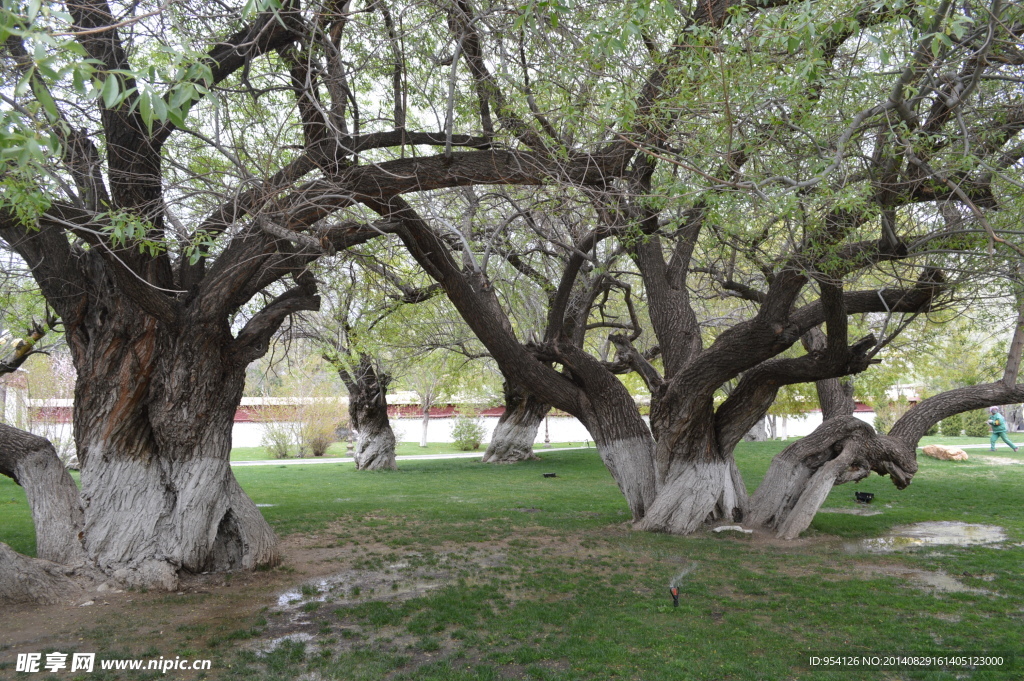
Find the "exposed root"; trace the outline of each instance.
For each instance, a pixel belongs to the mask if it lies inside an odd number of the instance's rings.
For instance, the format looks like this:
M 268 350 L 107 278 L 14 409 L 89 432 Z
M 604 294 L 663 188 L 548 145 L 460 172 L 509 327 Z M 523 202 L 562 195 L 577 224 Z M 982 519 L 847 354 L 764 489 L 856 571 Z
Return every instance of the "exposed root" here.
M 102 576 L 89 565 L 67 566 L 41 559 L 28 557 L 18 553 L 4 543 L 0 543 L 0 604 L 27 603 L 51 604 L 68 602 L 80 596 Z

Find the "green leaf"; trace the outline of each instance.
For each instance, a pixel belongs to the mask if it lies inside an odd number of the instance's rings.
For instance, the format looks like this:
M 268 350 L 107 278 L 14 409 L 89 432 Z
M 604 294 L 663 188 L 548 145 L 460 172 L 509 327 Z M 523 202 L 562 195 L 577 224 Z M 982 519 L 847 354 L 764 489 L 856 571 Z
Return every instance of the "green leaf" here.
M 167 106 L 162 97 L 158 96 L 152 97 L 153 116 L 155 120 L 163 121 L 167 120 Z
M 148 89 L 139 94 L 139 113 L 149 132 L 152 132 L 153 112 L 152 104 L 151 100 L 152 94 Z
M 55 120 L 61 118 L 56 104 L 45 85 L 37 79 L 33 79 L 32 86 L 35 96 L 50 119 Z
M 180 129 L 185 128 L 186 127 L 185 118 L 186 111 L 175 109 L 167 109 L 167 119 L 175 126 Z
M 108 74 L 102 88 L 100 95 L 106 108 L 113 108 L 118 101 L 119 89 L 119 85 L 117 77 L 112 74 Z

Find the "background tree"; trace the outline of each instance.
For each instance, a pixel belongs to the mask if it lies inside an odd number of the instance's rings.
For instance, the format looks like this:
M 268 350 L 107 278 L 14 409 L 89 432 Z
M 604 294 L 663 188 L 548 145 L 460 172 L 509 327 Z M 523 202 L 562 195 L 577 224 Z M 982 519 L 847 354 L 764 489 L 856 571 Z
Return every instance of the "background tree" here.
M 1019 101 L 995 84 L 1020 62 L 1011 10 L 998 3 L 961 10 L 945 3 L 926 8 L 853 4 L 825 17 L 818 6 L 738 13 L 732 19 L 699 9 L 681 21 L 689 29 L 663 50 L 640 29 L 655 63 L 628 120 L 605 148 L 639 150 L 618 158 L 631 163 L 620 184 L 574 185 L 593 201 L 597 227 L 572 242 L 577 252 L 563 273 L 544 344 L 518 343 L 494 293 L 491 273 L 473 260 L 469 245 L 447 259 L 443 223 L 420 205 L 393 199 L 380 212 L 402 222 L 399 234 L 424 268 L 438 280 L 503 369 L 532 392 L 578 416 L 588 426 L 643 529 L 689 533 L 709 519 L 742 517 L 749 501 L 730 454 L 737 441 L 763 416 L 782 384 L 822 381 L 866 370 L 903 326 L 852 343 L 850 316 L 871 312 L 919 314 L 935 308 L 939 294 L 953 286 L 949 276 L 935 269 L 942 252 L 1009 243 L 1007 231 L 996 231 L 990 209 L 998 204 L 1013 215 L 1018 133 L 1022 126 Z M 559 326 L 576 279 L 596 244 L 614 237 L 628 249 L 643 280 L 651 325 L 660 349 L 662 370 L 643 360 L 644 350 L 619 337 L 620 357 L 646 378 L 652 394 L 653 444 L 620 384 Z M 833 461 L 845 437 L 854 441 L 847 456 L 859 471 L 887 473 L 902 488 L 916 470 L 912 430 L 905 424 L 896 439 L 866 441 L 859 430 L 832 430 L 810 470 Z M 733 322 L 704 337 L 691 291 L 711 283 L 746 300 Z M 823 346 L 797 358 L 778 356 L 824 323 Z M 869 36 L 878 39 L 887 58 L 900 60 L 898 76 L 878 69 L 881 52 L 863 47 Z M 466 52 L 467 65 L 492 92 L 497 85 L 478 56 Z M 739 378 L 735 391 L 717 409 L 713 398 L 723 384 Z M 801 497 L 805 490 L 768 487 L 760 497 Z M 483 44 L 469 22 L 455 25 L 472 45 Z M 815 31 L 794 37 L 789 29 L 809 20 Z M 968 211 L 952 222 L 950 205 Z M 958 75 L 933 79 L 939 71 Z

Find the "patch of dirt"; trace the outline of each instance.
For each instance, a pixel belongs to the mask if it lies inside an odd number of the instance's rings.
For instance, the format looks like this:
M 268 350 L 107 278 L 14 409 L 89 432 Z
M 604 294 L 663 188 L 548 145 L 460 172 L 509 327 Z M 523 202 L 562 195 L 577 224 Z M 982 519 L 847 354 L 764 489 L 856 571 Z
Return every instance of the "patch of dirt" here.
M 1019 460 L 1005 457 L 982 455 L 975 455 L 975 460 L 981 463 L 992 465 L 1004 466 L 1009 465 L 1024 465 L 1024 460 Z
M 338 605 L 351 605 L 374 600 L 406 600 L 463 579 L 470 584 L 486 578 L 492 569 L 503 565 L 510 547 L 577 557 L 606 553 L 604 541 L 589 549 L 581 541 L 542 527 L 520 528 L 520 536 L 486 542 L 438 544 L 428 551 L 404 550 L 367 538 L 368 533 L 352 533 L 349 525 L 338 523 L 316 534 L 284 536 L 279 547 L 286 562 L 274 570 L 182 576 L 178 593 L 106 590 L 87 593 L 74 603 L 47 606 L 21 605 L 5 607 L 0 622 L 0 661 L 12 663 L 18 653 L 37 653 L 53 650 L 89 653 L 113 649 L 142 657 L 157 650 L 155 657 L 171 655 L 204 659 L 243 645 L 255 651 L 269 651 L 288 640 L 305 642 L 309 651 L 326 644 L 337 650 L 350 641 L 382 640 L 422 661 L 439 658 L 459 644 L 445 636 L 437 637 L 437 650 L 420 652 L 414 645 L 419 638 L 389 627 L 373 627 L 371 631 L 339 621 L 333 613 Z M 323 633 L 329 615 L 334 632 Z M 180 672 L 180 679 L 193 679 L 188 673 Z M 414 532 L 414 522 L 402 528 Z

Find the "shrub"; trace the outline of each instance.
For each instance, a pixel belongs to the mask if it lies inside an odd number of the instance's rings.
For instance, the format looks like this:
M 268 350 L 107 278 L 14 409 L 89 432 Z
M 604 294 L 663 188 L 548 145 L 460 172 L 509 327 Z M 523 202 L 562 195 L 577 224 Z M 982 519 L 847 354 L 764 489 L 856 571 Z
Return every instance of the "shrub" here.
M 882 404 L 876 407 L 876 415 L 874 421 L 875 430 L 880 434 L 887 434 L 894 424 L 909 410 L 911 406 L 905 397 L 901 396 L 896 402 L 891 402 L 886 404 Z
M 275 460 L 289 458 L 291 446 L 293 442 L 293 423 L 267 420 L 261 424 L 262 431 L 261 446 L 267 449 Z
M 338 439 L 336 433 L 339 428 L 347 428 L 348 424 L 347 413 L 336 400 L 317 396 L 303 404 L 297 411 L 296 418 L 297 422 L 296 427 L 300 458 L 309 453 L 316 457 L 323 456 L 330 445 Z
M 988 437 L 991 431 L 987 423 L 990 414 L 985 410 L 975 410 L 964 414 L 965 422 L 964 426 L 965 434 L 970 437 Z
M 452 431 L 452 437 L 457 448 L 463 451 L 470 451 L 479 449 L 483 440 L 485 433 L 485 429 L 479 418 L 468 415 L 460 414 L 456 419 Z
M 959 437 L 964 429 L 964 414 L 956 414 L 946 418 L 941 421 L 941 434 L 948 437 Z

